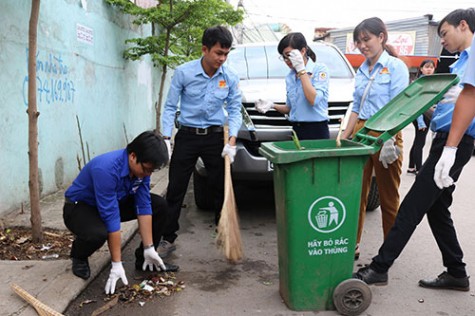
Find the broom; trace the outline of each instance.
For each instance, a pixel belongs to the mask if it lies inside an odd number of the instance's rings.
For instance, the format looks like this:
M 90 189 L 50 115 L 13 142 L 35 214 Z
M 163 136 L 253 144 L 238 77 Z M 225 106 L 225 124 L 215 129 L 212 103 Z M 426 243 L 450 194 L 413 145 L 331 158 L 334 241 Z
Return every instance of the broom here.
M 34 297 L 25 290 L 16 284 L 11 282 L 10 286 L 13 291 L 21 297 L 27 302 L 34 307 L 37 312 L 40 316 L 64 316 L 64 315 L 54 310 L 43 303 L 36 298 Z
M 224 196 L 224 200 L 220 218 L 217 229 L 216 243 L 218 248 L 222 251 L 225 256 L 230 262 L 234 263 L 241 259 L 243 255 L 238 215 L 237 214 L 237 207 L 234 194 L 231 175 L 230 160 L 226 154 L 224 158 L 225 162 L 225 173 Z M 224 141 L 226 145 L 228 142 L 228 128 L 226 125 L 224 132 Z

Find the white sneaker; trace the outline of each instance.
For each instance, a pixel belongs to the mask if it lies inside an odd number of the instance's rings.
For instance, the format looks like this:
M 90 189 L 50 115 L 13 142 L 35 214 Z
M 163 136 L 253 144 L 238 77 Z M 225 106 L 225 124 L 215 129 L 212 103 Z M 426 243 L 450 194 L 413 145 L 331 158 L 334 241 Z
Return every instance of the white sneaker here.
M 176 250 L 176 245 L 165 240 L 161 240 L 157 248 L 157 252 L 161 258 L 165 258 L 169 256 L 172 252 Z

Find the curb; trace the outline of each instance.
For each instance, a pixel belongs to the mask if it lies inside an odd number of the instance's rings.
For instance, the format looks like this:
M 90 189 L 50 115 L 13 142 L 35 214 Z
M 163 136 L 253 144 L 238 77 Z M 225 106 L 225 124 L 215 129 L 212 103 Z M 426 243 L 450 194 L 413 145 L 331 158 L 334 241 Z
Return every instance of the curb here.
M 14 261 L 0 260 L 0 307 L 1 315 L 30 316 L 38 315 L 35 309 L 13 292 L 10 288 L 10 283 L 16 283 L 46 305 L 59 312 L 64 312 L 68 306 L 99 274 L 109 263 L 110 258 L 107 243 L 89 258 L 91 277 L 87 280 L 83 280 L 73 275 L 71 271 L 71 260 L 37 261 Z M 44 227 L 66 230 L 62 217 L 63 196 L 64 189 L 46 197 L 41 200 L 42 223 Z M 151 192 L 164 196 L 168 181 L 168 167 L 153 174 L 151 180 Z M 29 212 L 21 212 L 17 210 L 6 215 L 3 219 L 5 226 L 30 226 L 29 217 Z M 138 228 L 136 220 L 121 224 L 122 242 L 122 248 L 133 237 Z

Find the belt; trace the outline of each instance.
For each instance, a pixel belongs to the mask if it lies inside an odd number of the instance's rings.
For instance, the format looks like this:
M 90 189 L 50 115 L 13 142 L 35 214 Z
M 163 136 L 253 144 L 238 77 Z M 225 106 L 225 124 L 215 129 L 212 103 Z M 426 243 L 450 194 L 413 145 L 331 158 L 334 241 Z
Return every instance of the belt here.
M 293 126 L 306 126 L 319 125 L 323 125 L 328 124 L 328 121 L 311 122 L 295 121 L 289 123 Z
M 224 130 L 222 126 L 211 126 L 207 128 L 199 128 L 184 126 L 180 126 L 179 129 L 180 130 L 185 132 L 188 133 L 196 135 L 200 135 L 202 136 L 207 135 L 211 133 L 219 133 L 224 131 Z
M 449 134 L 450 133 L 444 132 L 436 132 L 434 138 L 439 139 L 447 139 Z M 475 139 L 471 136 L 466 134 L 464 134 L 461 140 L 462 143 L 462 141 L 464 142 L 473 143 Z
M 75 204 L 78 202 L 73 202 L 73 201 L 66 197 L 65 198 L 65 204 Z

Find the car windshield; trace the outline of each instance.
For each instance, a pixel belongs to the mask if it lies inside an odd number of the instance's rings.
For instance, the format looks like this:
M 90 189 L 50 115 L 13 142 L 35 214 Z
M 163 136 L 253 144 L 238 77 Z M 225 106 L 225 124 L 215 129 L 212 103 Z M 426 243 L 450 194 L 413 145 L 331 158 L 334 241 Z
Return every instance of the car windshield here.
M 276 78 L 284 78 L 289 72 L 289 68 L 285 63 L 279 59 L 279 55 L 277 51 L 277 45 L 263 45 L 261 46 L 239 46 L 233 49 L 229 54 L 227 62 L 239 75 L 240 79 L 253 79 Z M 316 54 L 317 58 L 317 62 L 323 63 L 328 67 L 331 78 L 351 78 L 352 74 L 348 65 L 336 49 L 331 46 L 323 45 L 310 45 Z M 314 62 L 309 58 L 308 70 L 313 68 Z

